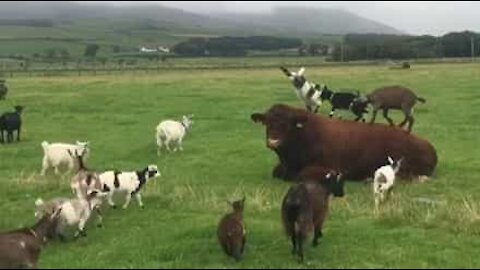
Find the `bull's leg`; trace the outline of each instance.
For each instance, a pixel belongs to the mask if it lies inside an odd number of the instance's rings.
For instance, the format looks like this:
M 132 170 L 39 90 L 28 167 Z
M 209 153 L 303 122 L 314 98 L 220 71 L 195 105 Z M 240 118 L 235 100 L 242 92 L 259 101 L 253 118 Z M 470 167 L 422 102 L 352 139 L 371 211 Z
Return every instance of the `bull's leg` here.
M 393 120 L 388 116 L 388 109 L 386 108 L 384 109 L 383 110 L 383 115 L 384 117 L 388 122 L 390 126 L 394 126 Z

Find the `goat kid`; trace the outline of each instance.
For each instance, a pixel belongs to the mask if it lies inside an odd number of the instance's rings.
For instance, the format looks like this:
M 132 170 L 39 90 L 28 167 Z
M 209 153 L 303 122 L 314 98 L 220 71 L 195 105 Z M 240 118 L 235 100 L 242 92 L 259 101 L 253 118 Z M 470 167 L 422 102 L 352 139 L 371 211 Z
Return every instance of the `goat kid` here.
M 15 112 L 7 112 L 1 115 L 0 116 L 0 143 L 5 143 L 5 134 L 6 136 L 6 143 L 12 143 L 14 139 L 14 132 L 17 131 L 17 141 L 20 141 L 20 138 L 22 122 L 21 115 L 23 111 L 24 107 L 22 106 L 14 106 Z
M 384 201 L 391 192 L 393 188 L 395 181 L 396 175 L 399 171 L 403 160 L 403 158 L 399 159 L 400 160 L 395 161 L 388 155 L 388 164 L 377 169 L 374 174 L 373 186 L 373 190 L 376 210 L 378 210 L 379 204 Z
M 142 188 L 148 181 L 160 176 L 160 173 L 156 165 L 150 165 L 143 169 L 143 170 L 131 172 L 107 171 L 99 175 L 99 177 L 103 192 L 108 193 L 108 202 L 111 207 L 116 208 L 115 204 L 113 201 L 113 195 L 118 192 L 122 192 L 126 193 L 126 200 L 123 206 L 123 210 L 127 208 L 131 200 L 132 196 L 135 196 L 140 207 L 143 207 L 143 203 L 142 201 L 140 192 Z
M 243 221 L 243 213 L 245 200 L 245 196 L 242 200 L 236 201 L 232 203 L 229 203 L 233 210 L 233 212 L 225 215 L 221 220 L 218 225 L 217 232 L 217 236 L 220 244 L 224 252 L 229 256 L 233 257 L 237 262 L 241 259 L 244 249 L 246 242 L 246 227 Z
M 175 147 L 173 150 L 175 153 L 178 149 L 183 152 L 182 142 L 186 134 L 191 128 L 194 122 L 192 121 L 193 115 L 185 116 L 184 114 L 181 121 L 167 120 L 161 122 L 156 128 L 157 154 L 160 155 L 161 149 L 164 145 L 168 151 L 171 152 L 170 143 L 175 143 Z
M 288 192 L 285 196 L 282 203 L 282 218 L 283 224 L 286 234 L 290 237 L 292 244 L 292 254 L 297 255 L 302 263 L 304 259 L 303 247 L 303 243 L 313 230 L 314 234 L 312 245 L 317 247 L 319 239 L 322 237 L 322 228 L 328 212 L 329 199 L 330 195 L 337 197 L 344 197 L 344 191 L 343 189 L 344 181 L 340 173 L 331 172 L 326 175 L 323 180 L 313 179 L 302 182 L 290 188 Z

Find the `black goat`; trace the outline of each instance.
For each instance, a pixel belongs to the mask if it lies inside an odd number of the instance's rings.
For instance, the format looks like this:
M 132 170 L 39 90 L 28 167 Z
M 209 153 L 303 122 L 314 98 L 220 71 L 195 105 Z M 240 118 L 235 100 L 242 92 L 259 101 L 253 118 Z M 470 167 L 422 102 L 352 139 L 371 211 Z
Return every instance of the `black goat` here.
M 15 112 L 7 112 L 5 113 L 0 116 L 0 143 L 4 143 L 5 141 L 4 134 L 6 131 L 6 139 L 7 143 L 9 143 L 13 142 L 13 132 L 17 130 L 17 141 L 20 141 L 21 126 L 22 124 L 21 115 L 24 107 L 20 106 L 15 106 Z
M 355 121 L 362 119 L 364 122 L 363 114 L 368 112 L 367 108 L 368 102 L 360 97 L 360 94 L 357 90 L 355 94 L 348 92 L 335 92 L 327 88 L 327 86 L 321 87 L 319 85 L 315 85 L 315 88 L 321 91 L 321 96 L 322 101 L 327 100 L 331 103 L 331 110 L 329 116 L 332 117 L 336 109 L 348 110 L 355 114 L 357 117 Z

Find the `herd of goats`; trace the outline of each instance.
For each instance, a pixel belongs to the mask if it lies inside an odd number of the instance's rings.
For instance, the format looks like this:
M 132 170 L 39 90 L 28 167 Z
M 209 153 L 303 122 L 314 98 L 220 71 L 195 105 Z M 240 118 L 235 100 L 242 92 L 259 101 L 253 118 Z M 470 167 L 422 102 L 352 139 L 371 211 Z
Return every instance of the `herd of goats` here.
M 273 170 L 273 177 L 297 181 L 284 197 L 281 207 L 281 214 L 284 228 L 292 243 L 292 253 L 302 262 L 304 241 L 313 233 L 313 246 L 317 246 L 322 233 L 322 227 L 327 215 L 329 196 L 340 197 L 344 195 L 344 179 L 350 179 L 370 177 L 373 181 L 374 200 L 376 209 L 388 196 L 397 177 L 412 176 L 426 177 L 431 175 L 437 161 L 435 150 L 428 143 L 410 134 L 414 120 L 412 113 L 416 101 L 426 102 L 423 98 L 418 97 L 409 89 L 399 86 L 384 87 L 362 97 L 359 93 L 335 92 L 326 86 L 310 82 L 304 77 L 305 68 L 293 73 L 281 66 L 283 72 L 291 82 L 299 99 L 303 101 L 307 110 L 296 109 L 283 105 L 275 105 L 265 114 L 251 114 L 252 121 L 266 125 L 267 146 L 278 155 L 280 163 Z M 65 165 L 74 172 L 70 186 L 75 198 L 57 198 L 47 201 L 38 198 L 35 203 L 37 223 L 33 226 L 0 234 L 0 268 L 36 268 L 41 249 L 48 239 L 65 240 L 68 229 L 75 228 L 74 237 L 86 236 L 85 227 L 93 213 L 97 214 L 99 227 L 102 223 L 101 207 L 104 200 L 114 209 L 113 195 L 117 193 L 126 194 L 123 208 L 127 208 L 131 199 L 135 197 L 139 206 L 143 207 L 140 191 L 146 183 L 160 176 L 157 166 L 151 164 L 137 171 L 121 171 L 113 170 L 102 172 L 88 169 L 84 164 L 90 153 L 89 143 L 78 141 L 74 144 L 45 142 L 41 144 L 44 153 L 41 175 L 45 175 L 52 167 L 57 175 L 60 167 Z M 243 219 L 245 198 L 230 203 L 233 211 L 223 216 L 218 225 L 217 236 L 220 244 L 225 253 L 238 261 L 242 258 L 246 241 L 246 228 Z M 170 152 L 173 143 L 173 151 L 183 150 L 182 141 L 193 125 L 192 114 L 179 120 L 164 120 L 157 126 L 155 136 L 159 155 L 163 146 Z M 396 142 L 380 142 L 356 151 L 353 143 L 351 149 L 359 159 L 363 156 L 363 150 L 378 154 L 375 159 L 360 161 L 353 167 L 339 158 L 342 154 L 336 144 L 344 135 L 354 133 L 359 137 L 348 135 L 352 142 L 362 145 L 363 133 L 381 138 L 385 133 L 398 142 L 395 148 L 390 147 Z M 19 142 L 22 123 L 23 106 L 15 106 L 15 111 L 0 115 L 0 143 L 13 143 L 15 131 Z M 390 109 L 402 110 L 406 119 L 398 125 L 402 127 L 408 122 L 408 129 L 390 128 L 384 125 L 372 124 L 380 108 L 390 125 L 395 126 L 387 114 Z M 358 117 L 354 121 L 332 119 L 336 109 L 349 110 Z M 318 108 L 327 100 L 331 103 L 330 118 L 317 115 Z M 373 110 L 371 132 L 366 128 L 369 124 L 356 122 L 361 119 L 365 122 L 364 115 L 369 104 Z M 3 80 L 0 89 L 0 99 L 5 98 L 7 90 Z M 309 139 L 313 135 L 322 138 L 312 144 Z M 316 163 L 314 167 L 307 156 L 316 156 Z

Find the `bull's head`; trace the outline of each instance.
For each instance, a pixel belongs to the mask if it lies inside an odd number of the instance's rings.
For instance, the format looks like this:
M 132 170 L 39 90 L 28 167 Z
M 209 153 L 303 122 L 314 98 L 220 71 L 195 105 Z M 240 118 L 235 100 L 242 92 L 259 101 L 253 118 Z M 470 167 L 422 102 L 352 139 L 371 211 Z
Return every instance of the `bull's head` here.
M 252 121 L 266 125 L 266 143 L 267 147 L 273 150 L 280 147 L 291 138 L 297 134 L 299 130 L 303 129 L 309 117 L 305 113 L 301 113 L 284 105 L 275 105 L 265 113 L 255 113 L 251 115 Z

